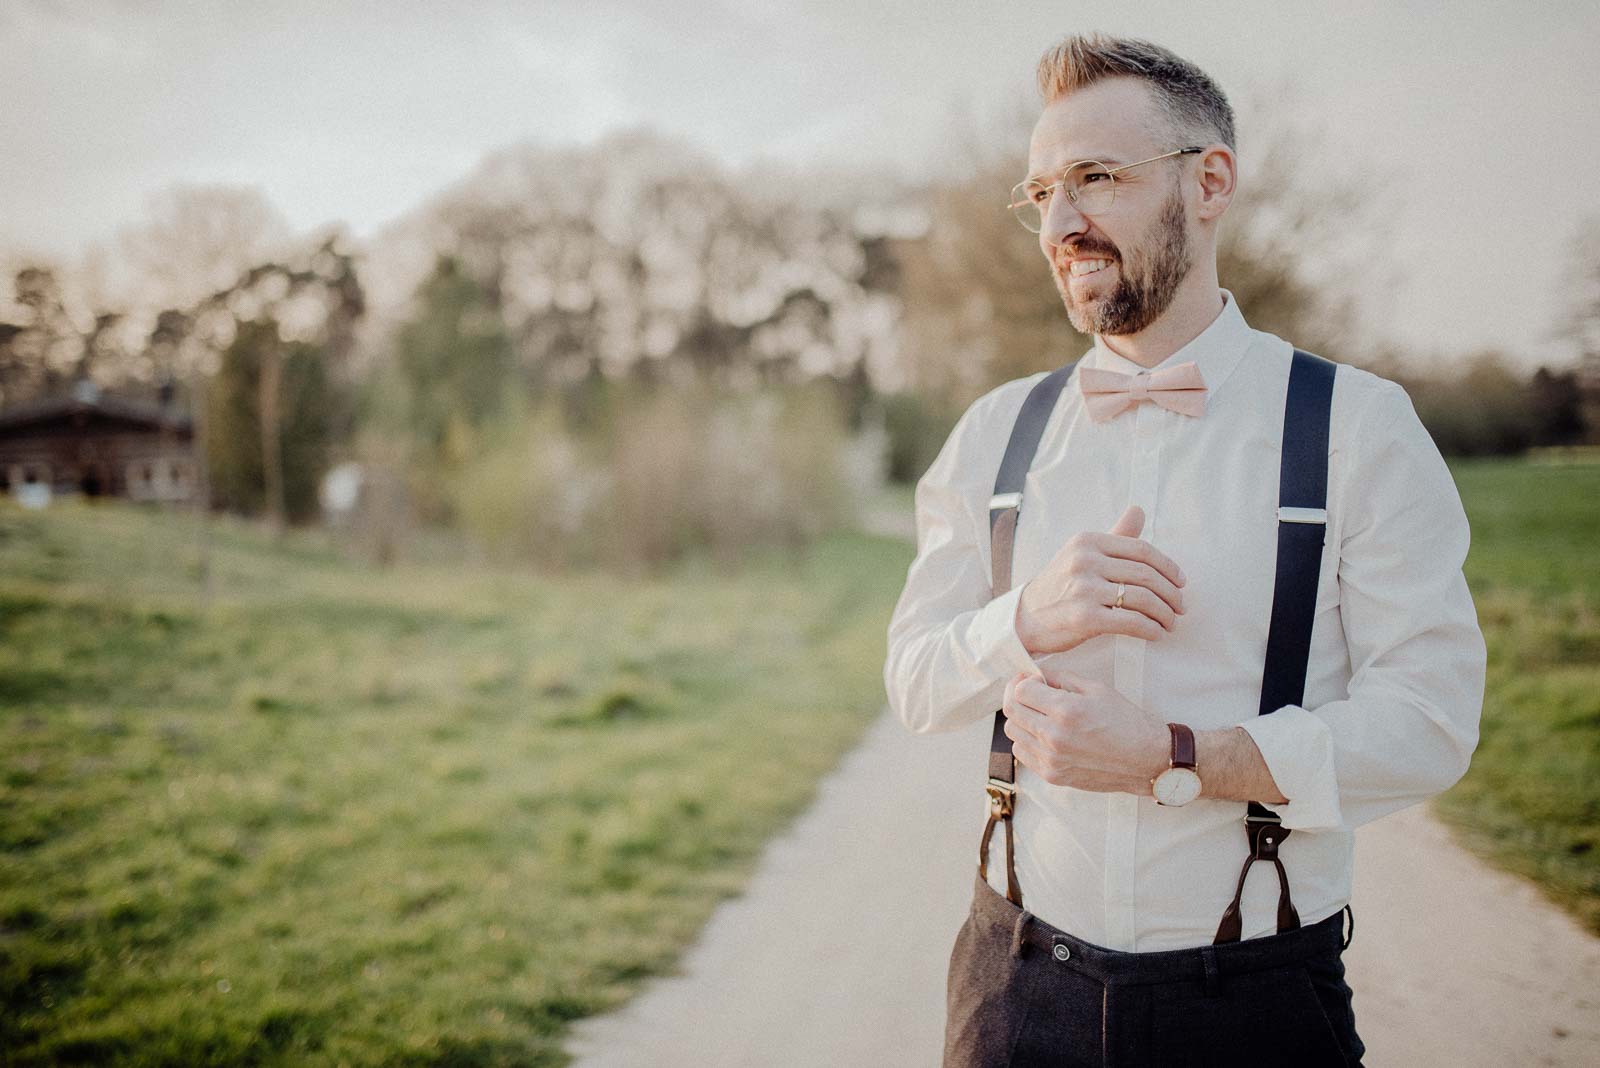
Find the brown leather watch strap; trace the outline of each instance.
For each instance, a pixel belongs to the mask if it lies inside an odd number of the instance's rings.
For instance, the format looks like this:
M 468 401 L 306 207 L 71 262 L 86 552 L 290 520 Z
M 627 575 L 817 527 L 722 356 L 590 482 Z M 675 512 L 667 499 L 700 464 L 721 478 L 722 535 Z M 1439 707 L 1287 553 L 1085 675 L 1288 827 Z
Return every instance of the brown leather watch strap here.
M 1196 769 L 1196 747 L 1194 733 L 1188 725 L 1176 723 L 1167 723 L 1171 734 L 1171 766 L 1192 769 Z

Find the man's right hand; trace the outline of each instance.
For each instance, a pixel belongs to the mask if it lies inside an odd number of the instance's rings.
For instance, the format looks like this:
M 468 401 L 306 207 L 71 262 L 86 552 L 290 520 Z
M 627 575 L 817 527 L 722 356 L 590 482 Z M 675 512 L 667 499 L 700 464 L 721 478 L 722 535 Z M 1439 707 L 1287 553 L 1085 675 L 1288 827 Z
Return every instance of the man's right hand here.
M 1142 508 L 1130 506 L 1108 532 L 1083 532 L 1070 538 L 1040 573 L 1024 585 L 1016 617 L 1017 632 L 1027 650 L 1035 655 L 1068 650 L 1099 634 L 1121 634 L 1153 641 L 1174 628 L 1177 614 L 1184 612 L 1181 589 L 1186 579 L 1177 564 L 1138 536 L 1145 522 Z M 1122 609 L 1114 608 L 1118 583 L 1126 583 Z

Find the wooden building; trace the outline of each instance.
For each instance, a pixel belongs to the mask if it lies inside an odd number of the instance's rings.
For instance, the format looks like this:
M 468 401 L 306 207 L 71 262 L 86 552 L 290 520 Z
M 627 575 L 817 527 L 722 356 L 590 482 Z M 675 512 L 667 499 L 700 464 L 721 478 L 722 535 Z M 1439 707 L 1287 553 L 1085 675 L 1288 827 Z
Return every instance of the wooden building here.
M 89 381 L 80 381 L 67 393 L 35 399 L 0 411 L 0 491 L 37 505 L 59 495 L 110 496 L 146 501 L 187 501 L 195 494 L 196 476 L 191 419 L 167 405 L 105 395 Z

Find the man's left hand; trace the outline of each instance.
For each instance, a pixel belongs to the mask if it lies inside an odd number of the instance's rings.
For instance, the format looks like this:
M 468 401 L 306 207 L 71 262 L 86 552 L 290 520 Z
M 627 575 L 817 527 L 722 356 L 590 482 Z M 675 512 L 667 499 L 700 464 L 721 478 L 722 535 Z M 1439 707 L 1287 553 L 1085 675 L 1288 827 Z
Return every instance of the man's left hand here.
M 1002 709 L 1006 717 L 1005 732 L 1012 740 L 1016 760 L 1051 784 L 1098 792 L 1125 792 L 1148 796 L 1152 779 L 1169 766 L 1170 734 L 1164 721 L 1126 699 L 1111 686 L 1068 671 L 1054 669 L 1044 678 L 1021 672 L 1006 685 Z

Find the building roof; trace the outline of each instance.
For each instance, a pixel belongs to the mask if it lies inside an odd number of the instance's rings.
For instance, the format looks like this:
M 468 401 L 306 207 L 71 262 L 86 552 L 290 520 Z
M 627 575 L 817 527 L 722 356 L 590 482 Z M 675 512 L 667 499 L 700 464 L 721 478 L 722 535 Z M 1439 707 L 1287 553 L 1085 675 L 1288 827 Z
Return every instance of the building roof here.
M 0 433 L 14 432 L 87 415 L 96 415 L 123 422 L 146 426 L 152 429 L 168 429 L 184 433 L 192 433 L 192 421 L 188 415 L 149 402 L 104 394 L 92 383 L 80 380 L 71 391 L 33 399 L 0 410 Z

